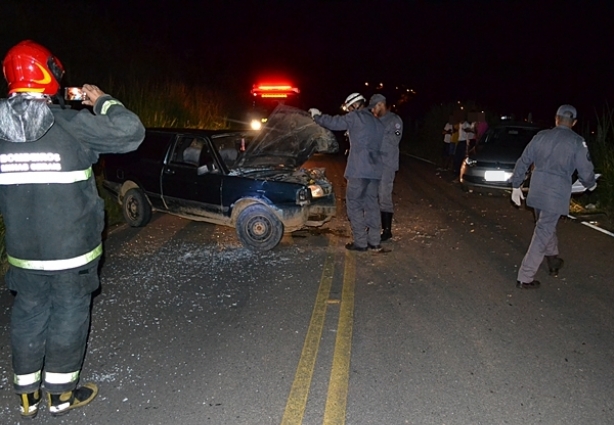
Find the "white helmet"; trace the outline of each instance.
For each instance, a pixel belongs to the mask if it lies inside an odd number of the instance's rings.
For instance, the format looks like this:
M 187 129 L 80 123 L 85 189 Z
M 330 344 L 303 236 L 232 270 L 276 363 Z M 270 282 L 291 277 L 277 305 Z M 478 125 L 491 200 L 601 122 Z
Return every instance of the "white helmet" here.
M 361 101 L 366 102 L 366 100 L 364 96 L 363 96 L 359 93 L 351 93 L 346 99 L 343 105 L 343 109 L 347 110 L 350 106 L 358 101 Z

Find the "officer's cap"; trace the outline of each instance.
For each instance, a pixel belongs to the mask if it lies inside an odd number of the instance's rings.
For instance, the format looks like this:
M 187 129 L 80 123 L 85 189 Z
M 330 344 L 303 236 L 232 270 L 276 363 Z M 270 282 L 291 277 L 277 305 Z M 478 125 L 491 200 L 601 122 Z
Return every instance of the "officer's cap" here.
M 559 116 L 568 118 L 572 119 L 576 119 L 577 117 L 577 113 L 576 108 L 571 105 L 567 104 L 563 105 L 561 105 L 558 109 L 556 115 Z
M 373 108 L 380 102 L 386 102 L 386 98 L 381 94 L 378 93 L 371 96 L 368 107 L 368 109 L 372 109 Z

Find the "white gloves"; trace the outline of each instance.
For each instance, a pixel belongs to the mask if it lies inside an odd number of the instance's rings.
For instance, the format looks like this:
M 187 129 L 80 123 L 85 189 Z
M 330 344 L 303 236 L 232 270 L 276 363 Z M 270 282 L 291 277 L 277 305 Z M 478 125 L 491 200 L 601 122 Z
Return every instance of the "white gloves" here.
M 524 201 L 524 196 L 521 188 L 513 188 L 512 190 L 511 199 L 514 204 L 519 207 L 521 206 L 522 202 L 523 199 Z
M 590 193 L 591 192 L 595 190 L 597 186 L 597 182 L 595 182 L 595 183 L 592 187 L 587 189 Z M 595 180 L 598 180 L 600 178 L 601 174 L 597 173 L 596 175 L 595 173 Z
M 308 111 L 310 114 L 313 119 L 314 117 L 322 114 L 320 110 L 316 108 L 310 108 Z

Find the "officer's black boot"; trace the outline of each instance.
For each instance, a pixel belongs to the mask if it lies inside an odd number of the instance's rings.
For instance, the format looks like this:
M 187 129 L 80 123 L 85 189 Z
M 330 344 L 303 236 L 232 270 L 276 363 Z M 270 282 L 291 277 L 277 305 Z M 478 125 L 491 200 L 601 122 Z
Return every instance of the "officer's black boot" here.
M 20 413 L 23 419 L 31 419 L 36 417 L 38 413 L 38 408 L 41 401 L 41 397 L 40 390 L 33 391 L 35 392 L 24 394 L 18 394 L 20 399 Z
M 381 212 L 382 229 L 381 240 L 382 242 L 388 240 L 392 238 L 392 234 L 391 232 L 393 213 L 389 212 Z
M 559 272 L 559 269 L 563 267 L 564 262 L 563 259 L 559 258 L 559 257 L 555 255 L 553 256 L 546 256 L 547 264 L 548 264 L 549 274 L 550 276 L 557 277 Z
M 98 392 L 98 388 L 96 384 L 92 383 L 86 383 L 86 384 L 72 391 L 68 391 L 58 394 L 48 394 L 48 407 L 52 416 L 60 416 L 69 412 L 70 410 L 84 406 L 90 403 L 96 396 Z

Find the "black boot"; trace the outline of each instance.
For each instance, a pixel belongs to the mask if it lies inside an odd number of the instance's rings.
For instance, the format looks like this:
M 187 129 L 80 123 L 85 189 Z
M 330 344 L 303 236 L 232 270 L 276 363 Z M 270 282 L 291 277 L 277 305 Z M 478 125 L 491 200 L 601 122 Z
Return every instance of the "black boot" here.
M 389 212 L 381 212 L 382 229 L 381 240 L 382 242 L 388 240 L 392 238 L 392 234 L 391 232 L 393 213 Z
M 554 277 L 558 277 L 559 269 L 563 267 L 564 262 L 563 259 L 559 258 L 559 257 L 555 255 L 553 256 L 546 256 L 549 271 L 549 275 Z
M 86 383 L 86 384 L 72 391 L 67 391 L 60 394 L 48 394 L 48 408 L 52 416 L 60 416 L 66 414 L 70 410 L 84 406 L 90 403 L 95 398 L 98 393 L 98 388 L 96 384 L 92 383 Z
M 40 390 L 33 391 L 35 392 L 24 394 L 19 394 L 20 400 L 20 413 L 23 419 L 31 419 L 36 417 L 38 413 L 38 408 L 41 401 L 41 395 Z

